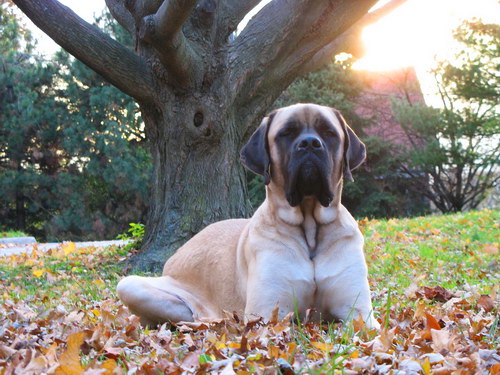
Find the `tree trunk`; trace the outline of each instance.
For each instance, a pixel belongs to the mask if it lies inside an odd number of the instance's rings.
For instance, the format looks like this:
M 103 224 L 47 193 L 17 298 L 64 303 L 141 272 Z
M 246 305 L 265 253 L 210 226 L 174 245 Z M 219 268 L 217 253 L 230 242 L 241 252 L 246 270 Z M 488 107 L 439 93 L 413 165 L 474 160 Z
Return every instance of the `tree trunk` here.
M 182 245 L 194 235 L 210 223 L 229 218 L 247 217 L 250 213 L 251 208 L 246 196 L 245 173 L 239 161 L 239 151 L 242 140 L 241 130 L 244 126 L 236 121 L 236 115 L 230 110 L 222 110 L 216 102 L 206 101 L 202 103 L 182 99 L 173 107 L 179 109 L 172 111 L 170 105 L 165 106 L 165 112 L 143 107 L 142 112 L 151 145 L 154 166 L 152 179 L 150 208 L 146 225 L 146 232 L 142 251 L 133 258 L 133 271 L 161 271 L 166 260 Z

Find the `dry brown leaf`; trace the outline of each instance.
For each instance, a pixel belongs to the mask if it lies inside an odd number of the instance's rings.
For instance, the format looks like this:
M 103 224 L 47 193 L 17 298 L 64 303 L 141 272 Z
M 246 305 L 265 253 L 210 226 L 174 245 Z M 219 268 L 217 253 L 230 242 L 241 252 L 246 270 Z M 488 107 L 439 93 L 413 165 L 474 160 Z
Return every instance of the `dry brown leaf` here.
M 500 375 L 500 364 L 493 364 L 490 369 L 490 374 L 493 375 Z
M 417 293 L 419 288 L 419 284 L 426 278 L 426 275 L 419 275 L 405 291 L 404 293 L 408 298 L 413 299 L 417 298 Z
M 443 367 L 436 367 L 432 368 L 432 374 L 435 375 L 450 375 L 454 373 L 455 369 L 453 368 L 449 368 L 445 366 L 441 366 Z
M 276 324 L 278 322 L 279 318 L 279 306 L 277 305 L 273 308 L 272 315 L 270 321 L 271 324 Z
M 439 352 L 444 349 L 451 351 L 453 350 L 452 346 L 453 342 L 449 332 L 446 330 L 441 330 L 431 329 L 431 334 L 433 343 L 432 345 L 435 351 L 435 352 Z
M 425 318 L 425 308 L 426 306 L 424 302 L 423 301 L 419 301 L 416 307 L 414 314 L 413 319 L 416 319 Z
M 426 321 L 425 328 L 420 334 L 420 338 L 426 340 L 430 340 L 432 339 L 432 335 L 431 331 L 432 329 L 436 330 L 440 330 L 441 328 L 438 321 L 431 314 L 426 311 L 423 311 L 424 316 L 426 317 Z
M 42 373 L 45 368 L 46 368 L 47 364 L 47 360 L 42 356 L 37 356 L 39 357 L 32 357 L 30 362 L 29 363 L 22 371 L 26 374 L 31 374 Z
M 422 291 L 417 291 L 416 294 L 419 297 L 423 297 L 424 295 L 426 299 L 442 302 L 446 302 L 455 296 L 447 290 L 440 286 L 432 287 L 428 287 L 424 286 Z
M 3 344 L 0 344 L 0 358 L 2 359 L 6 359 L 16 353 L 16 350 L 9 347 Z
M 359 313 L 357 318 L 353 318 L 353 326 L 354 332 L 358 333 L 359 332 L 365 329 L 366 327 L 364 320 L 361 313 Z
M 333 350 L 334 346 L 332 343 L 320 342 L 311 342 L 311 346 L 324 352 L 329 352 Z
M 425 312 L 426 319 L 427 329 L 431 329 L 440 330 L 441 328 L 441 327 L 436 319 L 432 315 L 427 312 Z
M 200 352 L 202 351 L 196 350 L 198 351 L 191 352 L 188 354 L 186 356 L 182 361 L 182 368 L 185 370 L 190 370 L 196 367 L 199 363 L 199 358 L 202 353 Z
M 113 359 L 107 359 L 103 364 L 102 362 L 101 368 L 107 370 L 102 374 L 105 375 L 112 375 L 114 371 L 117 367 L 118 366 L 115 360 Z
M 68 346 L 65 352 L 61 355 L 60 360 L 60 364 L 59 368 L 55 372 L 56 375 L 79 375 L 83 373 L 83 369 L 80 363 L 80 358 L 79 354 L 80 350 L 80 346 L 83 344 L 85 336 L 84 332 L 80 331 L 69 335 L 67 341 Z
M 394 338 L 395 332 L 395 328 L 391 329 L 392 330 L 383 329 L 379 332 L 381 333 L 366 345 L 370 347 L 373 352 L 387 352 L 390 348 L 392 344 Z
M 490 312 L 494 307 L 494 302 L 492 298 L 488 295 L 481 295 L 477 302 L 477 306 L 480 308 L 481 308 L 486 312 Z
M 58 364 L 57 357 L 57 344 L 53 343 L 50 347 L 45 350 L 44 355 L 47 359 L 49 368 L 50 367 L 52 367 Z

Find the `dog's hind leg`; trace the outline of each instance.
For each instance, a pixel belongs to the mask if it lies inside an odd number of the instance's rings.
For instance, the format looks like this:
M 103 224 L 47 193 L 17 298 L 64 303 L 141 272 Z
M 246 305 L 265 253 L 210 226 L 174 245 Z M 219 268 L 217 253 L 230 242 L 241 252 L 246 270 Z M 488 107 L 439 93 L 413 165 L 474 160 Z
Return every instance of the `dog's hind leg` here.
M 148 277 L 130 276 L 121 280 L 117 286 L 117 292 L 120 299 L 129 309 L 133 314 L 140 316 L 142 325 L 153 325 L 169 321 L 173 322 L 184 321 L 193 321 L 196 315 L 188 301 L 177 293 L 174 288 L 169 288 L 169 282 L 167 278 L 163 277 Z

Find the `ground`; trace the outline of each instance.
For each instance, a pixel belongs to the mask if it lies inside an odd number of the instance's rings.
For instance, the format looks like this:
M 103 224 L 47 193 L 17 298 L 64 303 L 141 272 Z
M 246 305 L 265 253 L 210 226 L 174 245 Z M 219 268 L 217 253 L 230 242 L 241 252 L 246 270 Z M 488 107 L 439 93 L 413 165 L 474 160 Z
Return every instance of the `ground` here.
M 115 285 L 127 271 L 124 267 L 131 251 L 113 247 L 106 249 L 78 248 L 70 242 L 55 250 L 0 258 L 0 374 L 113 374 L 204 373 L 243 374 L 257 373 L 274 374 L 386 373 L 417 374 L 500 374 L 499 336 L 498 330 L 500 211 L 484 211 L 398 220 L 363 220 L 359 223 L 367 239 L 365 247 L 376 314 L 383 327 L 380 331 L 368 330 L 356 316 L 351 324 L 315 324 L 290 318 L 268 322 L 254 321 L 244 324 L 236 314 L 231 313 L 219 321 L 180 324 L 176 327 L 165 324 L 154 329 L 144 329 L 116 298 Z

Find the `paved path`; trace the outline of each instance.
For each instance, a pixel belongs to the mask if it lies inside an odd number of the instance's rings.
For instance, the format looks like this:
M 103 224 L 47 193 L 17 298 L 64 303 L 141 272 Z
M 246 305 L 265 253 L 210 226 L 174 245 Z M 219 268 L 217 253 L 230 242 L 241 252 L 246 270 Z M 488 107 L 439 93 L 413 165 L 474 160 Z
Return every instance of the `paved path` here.
M 9 246 L 7 247 L 0 248 L 0 256 L 6 256 L 15 254 L 26 253 L 31 252 L 34 248 L 35 245 L 37 245 L 38 249 L 44 251 L 51 249 L 57 248 L 63 244 L 61 243 L 33 243 L 20 245 L 13 243 L 5 246 Z M 112 240 L 108 241 L 101 241 L 79 242 L 75 243 L 77 247 L 88 247 L 92 246 L 97 247 L 105 247 L 113 245 L 118 246 L 123 246 L 130 242 L 129 240 Z

